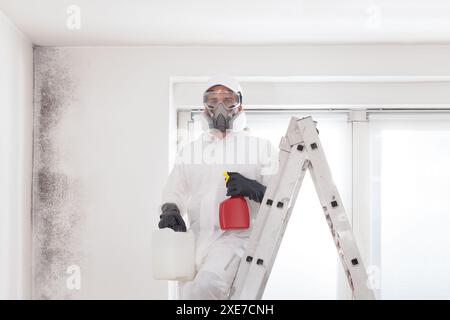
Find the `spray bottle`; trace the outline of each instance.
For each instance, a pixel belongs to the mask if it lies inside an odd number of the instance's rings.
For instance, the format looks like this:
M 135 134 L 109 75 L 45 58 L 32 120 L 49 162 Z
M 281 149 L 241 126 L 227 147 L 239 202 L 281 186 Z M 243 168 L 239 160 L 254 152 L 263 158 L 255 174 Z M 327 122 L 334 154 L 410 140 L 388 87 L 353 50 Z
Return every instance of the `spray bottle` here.
M 220 227 L 224 230 L 243 229 L 248 229 L 250 217 L 249 216 L 249 210 L 247 202 L 243 196 L 232 196 L 225 200 L 220 203 L 219 212 Z M 223 174 L 226 178 L 225 179 L 225 184 L 227 184 L 229 177 L 228 172 L 225 171 Z

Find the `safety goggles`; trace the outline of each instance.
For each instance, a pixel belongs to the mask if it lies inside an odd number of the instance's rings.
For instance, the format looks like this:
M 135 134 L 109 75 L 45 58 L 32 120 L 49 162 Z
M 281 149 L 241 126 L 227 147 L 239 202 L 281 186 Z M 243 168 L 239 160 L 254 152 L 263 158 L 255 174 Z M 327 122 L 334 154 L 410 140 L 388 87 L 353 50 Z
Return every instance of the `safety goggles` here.
M 240 105 L 240 96 L 233 92 L 222 92 L 213 91 L 209 92 L 205 92 L 203 98 L 203 102 L 206 108 L 213 110 L 217 108 L 221 104 L 227 109 L 232 110 Z

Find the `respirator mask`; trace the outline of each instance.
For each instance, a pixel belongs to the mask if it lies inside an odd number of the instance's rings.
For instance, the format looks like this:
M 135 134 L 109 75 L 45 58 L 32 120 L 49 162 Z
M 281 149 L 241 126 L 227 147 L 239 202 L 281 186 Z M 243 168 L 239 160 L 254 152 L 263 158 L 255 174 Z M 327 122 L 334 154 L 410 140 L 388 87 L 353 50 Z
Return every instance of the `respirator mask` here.
M 242 97 L 240 92 L 236 93 L 232 91 L 224 90 L 218 90 L 216 91 L 206 91 L 203 96 L 203 103 L 207 111 L 206 112 L 205 117 L 208 123 L 210 129 L 216 129 L 224 133 L 228 130 L 234 130 L 238 129 L 236 125 L 245 120 L 245 113 L 238 110 L 242 103 Z

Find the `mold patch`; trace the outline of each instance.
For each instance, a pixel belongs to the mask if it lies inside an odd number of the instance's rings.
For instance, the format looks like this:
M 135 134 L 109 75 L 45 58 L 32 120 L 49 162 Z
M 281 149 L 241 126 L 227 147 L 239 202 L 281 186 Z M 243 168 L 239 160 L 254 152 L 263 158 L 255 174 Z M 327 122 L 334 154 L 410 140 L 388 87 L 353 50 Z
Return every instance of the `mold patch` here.
M 68 267 L 73 264 L 82 265 L 82 255 L 79 244 L 83 215 L 79 203 L 79 184 L 76 178 L 67 173 L 61 165 L 61 155 L 58 149 L 58 139 L 64 131 L 64 127 L 57 127 L 61 120 L 75 99 L 75 86 L 68 62 L 67 51 L 63 49 L 37 47 L 34 52 L 35 66 L 34 142 L 32 223 L 33 231 L 33 299 L 72 299 L 77 297 L 77 291 L 67 289 L 66 282 L 68 276 L 66 272 Z

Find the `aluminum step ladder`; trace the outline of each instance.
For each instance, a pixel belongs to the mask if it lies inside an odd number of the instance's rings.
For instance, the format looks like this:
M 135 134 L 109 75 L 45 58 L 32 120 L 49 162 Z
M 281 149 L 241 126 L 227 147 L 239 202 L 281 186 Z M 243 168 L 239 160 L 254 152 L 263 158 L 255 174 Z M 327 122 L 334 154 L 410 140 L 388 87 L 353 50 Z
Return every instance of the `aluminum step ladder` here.
M 299 119 L 292 116 L 285 136 L 280 140 L 279 170 L 272 178 L 267 188 L 258 213 L 245 253 L 241 260 L 230 291 L 230 299 L 241 299 L 246 300 L 261 299 L 292 211 L 306 172 L 309 169 L 322 207 L 342 264 L 354 299 L 375 299 L 375 295 L 369 284 L 369 279 L 353 235 L 352 229 L 346 214 L 338 191 L 333 181 L 326 157 L 319 138 L 315 123 L 311 117 Z

